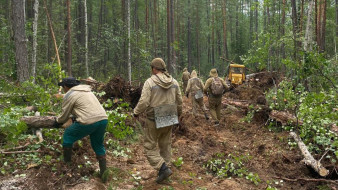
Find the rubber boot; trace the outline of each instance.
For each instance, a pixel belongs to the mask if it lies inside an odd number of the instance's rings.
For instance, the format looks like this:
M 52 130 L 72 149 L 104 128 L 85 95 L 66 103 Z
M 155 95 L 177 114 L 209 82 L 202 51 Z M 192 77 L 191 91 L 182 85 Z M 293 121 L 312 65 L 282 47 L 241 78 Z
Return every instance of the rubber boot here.
M 63 150 L 63 155 L 65 164 L 66 163 L 70 163 L 71 162 L 72 152 L 72 148 L 70 147 L 64 147 Z
M 156 180 L 157 183 L 161 183 L 162 181 L 166 179 L 170 176 L 172 175 L 172 170 L 171 172 L 170 168 L 167 167 L 165 163 L 163 163 L 159 171 L 158 176 Z
M 208 117 L 207 113 L 204 113 L 206 120 L 209 120 L 209 115 Z
M 104 155 L 102 156 L 97 156 L 97 158 L 99 162 L 100 173 L 100 177 L 102 177 L 102 176 L 106 170 L 106 156 Z

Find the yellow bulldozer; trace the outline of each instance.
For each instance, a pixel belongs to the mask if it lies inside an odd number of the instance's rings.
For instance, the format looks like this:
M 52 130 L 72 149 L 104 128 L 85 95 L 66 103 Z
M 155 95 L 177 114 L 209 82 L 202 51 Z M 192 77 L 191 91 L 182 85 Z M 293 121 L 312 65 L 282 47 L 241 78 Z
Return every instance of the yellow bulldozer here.
M 230 64 L 229 67 L 229 71 L 227 80 L 233 85 L 241 85 L 245 80 L 245 67 L 244 65 L 236 64 Z

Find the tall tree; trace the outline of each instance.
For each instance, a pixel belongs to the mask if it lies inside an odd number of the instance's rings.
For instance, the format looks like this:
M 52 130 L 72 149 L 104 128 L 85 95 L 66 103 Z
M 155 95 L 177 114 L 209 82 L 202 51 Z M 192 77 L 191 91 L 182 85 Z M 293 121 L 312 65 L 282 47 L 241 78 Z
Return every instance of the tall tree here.
M 12 8 L 13 28 L 14 32 L 15 50 L 15 56 L 17 67 L 17 75 L 19 82 L 23 82 L 29 79 L 28 55 L 27 50 L 26 41 L 27 41 L 26 37 L 25 28 L 25 0 L 12 0 Z
M 313 0 L 310 0 L 309 3 L 308 13 L 307 20 L 305 35 L 304 46 L 304 50 L 307 51 L 311 51 L 312 49 L 312 19 L 313 3 L 314 5 Z
M 326 19 L 326 7 L 327 1 L 325 0 L 317 0 L 316 7 L 316 34 L 317 44 L 320 52 L 325 50 L 325 37 Z
M 87 0 L 83 0 L 84 12 L 84 19 L 85 35 L 85 62 L 86 72 L 86 76 L 89 77 L 89 73 L 88 58 L 88 23 L 87 6 Z
M 222 8 L 223 24 L 223 57 L 226 59 L 228 59 L 228 55 L 227 40 L 227 33 L 226 18 L 226 0 L 223 0 Z
M 296 61 L 297 57 L 298 46 L 297 37 L 297 33 L 298 29 L 297 18 L 296 1 L 297 0 L 291 0 L 292 12 L 292 18 L 293 28 L 293 32 L 294 48 L 294 58 Z
M 172 0 L 170 0 L 170 31 L 171 29 L 170 35 L 171 33 L 170 40 L 170 47 L 171 59 L 172 63 L 170 64 L 171 66 L 171 71 L 174 75 L 176 72 L 176 56 L 174 47 L 175 37 L 175 31 L 174 8 L 174 1 Z
M 130 0 L 125 1 L 127 2 L 127 28 L 128 32 L 127 30 L 128 36 L 128 80 L 131 85 L 131 46 L 130 39 L 131 35 L 130 28 Z
M 37 32 L 38 20 L 39 2 L 40 1 L 36 0 L 34 2 L 34 8 L 33 6 L 34 13 L 33 30 L 33 39 L 32 56 L 32 70 L 33 82 L 35 82 L 36 72 L 36 63 L 37 45 Z
M 71 19 L 70 4 L 70 0 L 66 0 L 67 12 L 67 47 L 66 51 L 67 67 L 68 76 L 72 76 L 72 72 L 71 68 L 72 64 L 72 54 L 71 37 Z

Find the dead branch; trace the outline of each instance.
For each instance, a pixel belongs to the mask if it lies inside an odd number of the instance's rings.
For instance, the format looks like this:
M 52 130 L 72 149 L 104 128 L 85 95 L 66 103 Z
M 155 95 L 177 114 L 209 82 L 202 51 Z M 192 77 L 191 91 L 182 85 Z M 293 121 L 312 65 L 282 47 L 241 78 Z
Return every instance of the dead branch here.
M 319 161 L 315 160 L 308 150 L 308 149 L 297 134 L 293 132 L 290 132 L 290 137 L 291 135 L 298 144 L 299 149 L 300 149 L 302 154 L 304 157 L 304 163 L 307 165 L 312 167 L 320 176 L 324 177 L 328 175 L 329 173 L 329 171 L 324 167 L 323 167 Z
M 14 151 L 4 152 L 0 152 L 0 154 L 17 154 L 26 153 L 30 153 L 43 152 L 39 150 L 35 150 L 37 151 Z
M 292 179 L 283 177 L 279 177 L 275 176 L 272 178 L 280 179 L 293 182 L 303 181 L 312 182 L 323 182 L 330 183 L 338 185 L 338 181 L 336 180 L 319 179 L 303 178 L 298 178 Z

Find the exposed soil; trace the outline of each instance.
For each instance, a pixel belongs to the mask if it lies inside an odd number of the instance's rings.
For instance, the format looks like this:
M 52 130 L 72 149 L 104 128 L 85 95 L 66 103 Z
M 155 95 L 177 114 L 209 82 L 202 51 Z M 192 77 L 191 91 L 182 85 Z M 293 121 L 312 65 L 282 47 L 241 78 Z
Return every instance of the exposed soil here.
M 65 166 L 58 161 L 56 170 L 46 166 L 27 170 L 25 180 L 19 180 L 15 183 L 12 182 L 13 178 L 1 178 L 0 189 L 71 189 L 75 190 L 90 189 L 142 189 L 151 190 L 171 187 L 175 189 L 206 189 L 210 190 L 225 189 L 267 189 L 267 181 L 272 182 L 272 186 L 281 189 L 287 189 L 308 190 L 323 187 L 330 189 L 338 189 L 332 183 L 303 181 L 301 180 L 294 182 L 278 179 L 279 177 L 292 179 L 309 178 L 315 179 L 320 178 L 317 174 L 300 162 L 303 158 L 300 152 L 297 148 L 290 149 L 288 145 L 288 132 L 271 132 L 265 126 L 267 119 L 264 113 L 270 110 L 264 110 L 261 115 L 256 115 L 250 124 L 240 120 L 246 116 L 246 110 L 223 104 L 221 124 L 216 127 L 201 114 L 196 117 L 191 114 L 191 105 L 190 100 L 184 97 L 183 116 L 183 123 L 173 130 L 172 150 L 173 156 L 172 160 L 182 157 L 184 162 L 180 168 L 171 165 L 174 174 L 163 184 L 156 184 L 157 173 L 148 163 L 143 153 L 143 143 L 142 136 L 136 141 L 132 143 L 119 142 L 131 150 L 130 158 L 112 156 L 112 150 L 108 150 L 107 160 L 111 173 L 108 182 L 104 184 L 96 175 L 98 168 L 94 154 L 90 147 L 88 137 L 83 142 L 83 146 L 73 146 L 74 154 L 72 158 L 76 165 Z M 262 181 L 257 185 L 246 179 L 234 176 L 229 179 L 219 179 L 202 166 L 217 153 L 250 155 L 250 160 L 244 164 L 250 172 L 257 173 Z M 257 102 L 258 97 L 269 87 L 273 86 L 275 78 L 271 81 L 261 76 L 258 81 L 254 79 L 248 84 L 243 85 L 226 94 L 223 98 L 229 98 Z M 41 155 L 51 155 L 55 158 L 59 157 L 61 153 L 46 151 Z M 89 161 L 96 164 L 91 167 L 78 168 L 78 164 L 84 165 Z M 331 172 L 335 166 L 329 165 L 324 158 L 322 162 Z M 88 181 L 83 181 L 83 176 L 91 177 Z M 139 120 L 141 125 L 145 119 L 141 116 Z M 207 98 L 203 100 L 208 107 Z M 112 137 L 106 137 L 106 141 Z

